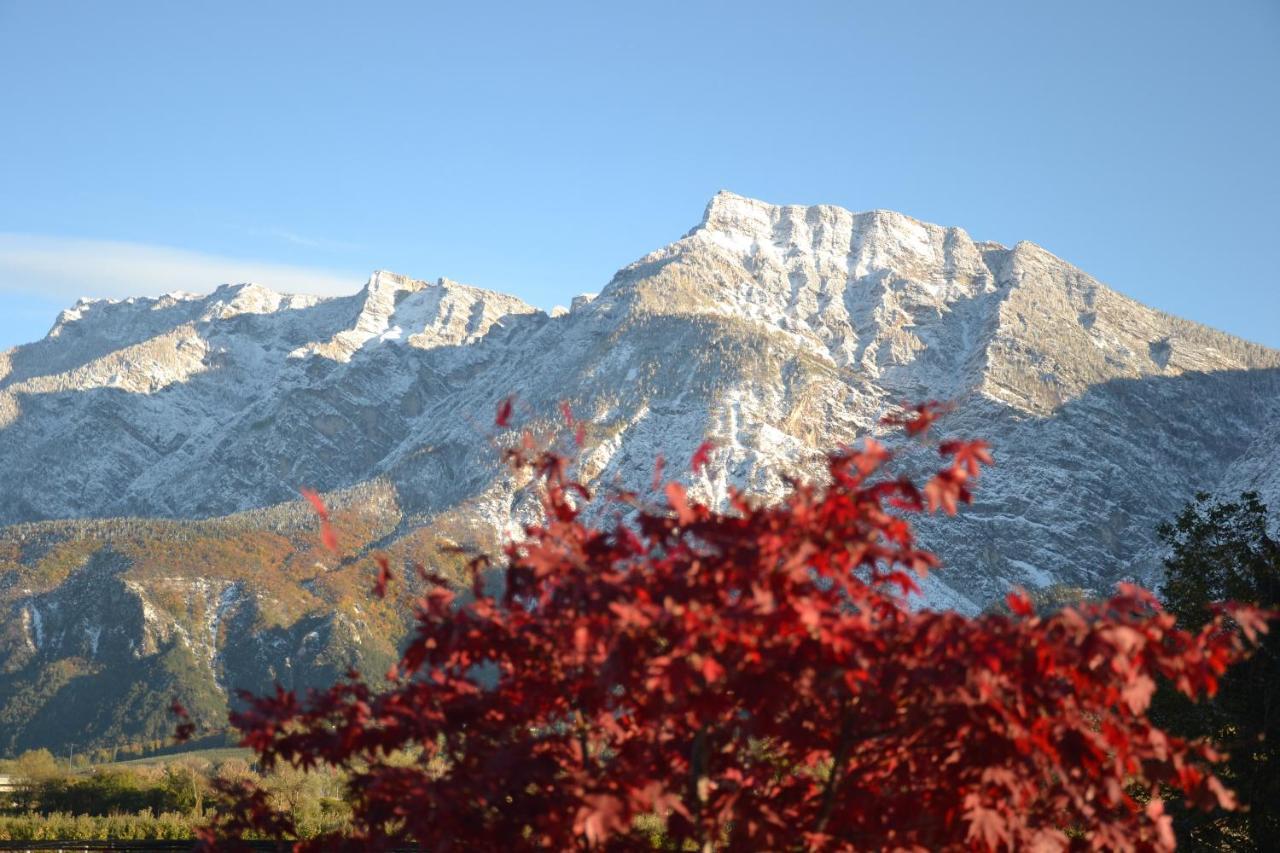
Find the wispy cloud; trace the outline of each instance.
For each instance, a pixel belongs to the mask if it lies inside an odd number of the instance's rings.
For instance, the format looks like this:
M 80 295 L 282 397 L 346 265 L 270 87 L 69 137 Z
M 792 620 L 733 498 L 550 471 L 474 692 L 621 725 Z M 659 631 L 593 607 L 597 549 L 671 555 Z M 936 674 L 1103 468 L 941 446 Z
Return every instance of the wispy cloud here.
M 281 292 L 339 295 L 353 294 L 362 284 L 367 274 L 228 257 L 157 245 L 0 232 L 0 293 L 34 293 L 71 302 L 82 296 L 120 298 L 177 291 L 207 292 L 224 283 L 254 282 Z
M 348 251 L 362 248 L 358 244 L 340 241 L 313 238 L 287 229 L 271 228 L 257 233 L 277 239 L 296 246 L 325 251 Z

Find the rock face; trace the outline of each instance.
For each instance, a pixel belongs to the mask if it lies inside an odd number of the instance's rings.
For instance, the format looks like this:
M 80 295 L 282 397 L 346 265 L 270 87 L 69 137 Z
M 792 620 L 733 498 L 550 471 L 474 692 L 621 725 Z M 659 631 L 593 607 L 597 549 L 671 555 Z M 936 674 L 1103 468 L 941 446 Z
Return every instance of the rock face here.
M 520 426 L 552 429 L 562 400 L 590 424 L 581 465 L 587 479 L 647 490 L 656 454 L 682 461 L 707 437 L 718 443 L 712 465 L 690 482 L 700 496 L 718 501 L 735 484 L 767 500 L 783 492 L 781 474 L 818 473 L 824 451 L 880 431 L 879 417 L 902 400 L 949 399 L 959 404 L 945 430 L 990 438 L 1000 464 L 983 478 L 976 505 L 956 519 L 929 519 L 923 533 L 949 566 L 926 589 L 926 603 L 974 612 L 1012 585 L 1072 584 L 1102 590 L 1123 576 L 1154 582 L 1160 562 L 1152 530 L 1197 491 L 1253 484 L 1280 499 L 1273 461 L 1280 452 L 1280 353 L 1155 311 L 1118 294 L 1038 246 L 975 242 L 961 229 L 926 224 L 894 212 L 771 205 L 721 192 L 688 235 L 620 270 L 604 288 L 548 315 L 513 298 L 443 280 L 430 284 L 380 272 L 356 296 L 332 299 L 281 295 L 250 285 L 121 302 L 81 302 L 61 316 L 46 340 L 0 354 L 0 524 L 12 524 L 0 542 L 47 538 L 56 520 L 124 517 L 173 520 L 153 541 L 189 533 L 190 521 L 267 508 L 294 500 L 299 486 L 379 495 L 378 535 L 360 541 L 382 547 L 431 530 L 483 543 L 510 532 L 531 510 L 531 496 L 499 466 L 489 429 L 498 400 L 515 393 Z M 16 618 L 0 646 L 0 668 L 23 672 L 38 660 L 101 656 L 122 624 L 139 660 L 166 643 L 191 648 L 198 659 L 270 661 L 270 651 L 241 651 L 271 621 L 247 618 L 235 640 L 198 638 L 189 615 L 167 617 L 186 632 L 146 627 L 120 573 L 98 576 L 101 551 L 87 548 L 83 564 L 42 588 L 20 543 L 10 563 L 0 562 L 0 605 Z M 40 609 L 41 598 L 114 583 L 120 613 L 100 613 L 101 636 L 92 645 Z M 262 577 L 231 580 L 188 565 L 182 574 L 203 614 L 235 590 L 228 614 L 261 599 Z M 271 631 L 352 614 L 351 603 L 321 595 L 293 606 Z M 266 662 L 244 678 L 256 684 L 268 678 Z M 222 670 L 210 690 L 228 686 Z

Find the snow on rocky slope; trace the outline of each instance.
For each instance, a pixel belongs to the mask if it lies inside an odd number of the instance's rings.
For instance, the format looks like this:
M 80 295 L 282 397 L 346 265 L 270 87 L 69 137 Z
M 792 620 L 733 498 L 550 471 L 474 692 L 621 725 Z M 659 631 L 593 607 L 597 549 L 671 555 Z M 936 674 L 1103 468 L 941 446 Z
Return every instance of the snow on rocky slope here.
M 292 501 L 301 484 L 332 491 L 377 482 L 393 492 L 399 519 L 391 540 L 444 516 L 501 534 L 530 511 L 530 496 L 499 467 L 489 428 L 497 401 L 515 393 L 522 422 L 550 427 L 563 400 L 591 424 L 581 465 L 593 481 L 646 489 L 656 454 L 680 461 L 707 437 L 718 443 L 713 465 L 692 481 L 704 498 L 721 499 L 731 483 L 767 499 L 782 494 L 782 473 L 819 473 L 823 452 L 875 432 L 885 410 L 902 400 L 949 399 L 960 404 L 946 430 L 990 438 L 1000 463 L 982 482 L 976 505 L 957 519 L 929 519 L 923 531 L 949 567 L 928 587 L 928 602 L 975 612 L 1011 585 L 1065 583 L 1103 589 L 1122 576 L 1154 581 L 1159 563 L 1152 530 L 1196 491 L 1266 480 L 1280 451 L 1280 353 L 1141 306 L 1034 244 L 1004 247 L 889 211 L 856 213 L 830 206 L 776 206 L 720 192 L 688 235 L 620 270 L 601 292 L 548 315 L 514 298 L 443 280 L 430 284 L 379 271 L 355 296 L 329 299 L 277 294 L 253 285 L 224 286 L 212 294 L 76 303 L 43 340 L 0 356 L 0 524 L 95 517 L 207 518 Z M 0 578 L 0 606 L 26 606 Z

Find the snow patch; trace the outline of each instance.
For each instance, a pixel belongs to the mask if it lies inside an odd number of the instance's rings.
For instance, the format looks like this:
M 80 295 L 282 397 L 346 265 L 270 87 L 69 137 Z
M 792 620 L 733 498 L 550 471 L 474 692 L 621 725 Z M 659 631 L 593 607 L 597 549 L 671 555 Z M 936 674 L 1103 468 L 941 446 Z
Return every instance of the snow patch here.
M 1050 586 L 1056 582 L 1053 575 L 1032 564 L 1018 559 L 1006 558 L 1006 562 L 1020 570 L 1034 586 L 1042 588 Z

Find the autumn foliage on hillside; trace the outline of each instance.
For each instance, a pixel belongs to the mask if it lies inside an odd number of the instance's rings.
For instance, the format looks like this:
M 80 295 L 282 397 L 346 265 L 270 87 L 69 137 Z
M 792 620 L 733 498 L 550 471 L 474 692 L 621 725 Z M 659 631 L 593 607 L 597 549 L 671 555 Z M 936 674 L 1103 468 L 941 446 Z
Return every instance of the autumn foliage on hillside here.
M 614 495 L 619 517 L 597 529 L 580 512 L 593 495 L 570 477 L 566 456 L 538 449 L 528 437 L 508 454 L 513 465 L 537 470 L 547 517 L 492 565 L 477 559 L 472 589 L 461 593 L 427 571 L 414 634 L 388 685 L 352 678 L 304 698 L 285 692 L 254 698 L 233 720 L 264 764 L 335 765 L 350 773 L 354 836 L 307 841 L 309 849 L 421 846 L 425 849 L 653 849 L 656 836 L 667 849 L 1037 849 L 1168 850 L 1175 842 L 1159 795 L 1173 791 L 1197 804 L 1231 806 L 1233 798 L 1210 772 L 1212 750 L 1158 731 L 1144 715 L 1159 676 L 1190 697 L 1208 694 L 1265 623 L 1256 611 L 1229 606 L 1195 634 L 1180 630 L 1147 592 L 1125 585 L 1111 600 L 1040 617 L 1019 593 L 1008 598 L 1012 616 L 910 610 L 906 598 L 938 560 L 918 546 L 907 518 L 914 512 L 956 510 L 991 457 L 983 441 L 939 441 L 941 470 L 921 487 L 885 473 L 893 454 L 875 440 L 830 456 L 828 484 L 795 484 L 785 502 L 762 507 L 736 494 L 724 513 L 699 504 L 676 482 L 661 485 L 658 505 L 638 494 Z M 250 832 L 290 838 L 294 829 L 261 791 L 242 786 L 205 835 L 212 844 L 228 844 Z M 899 420 L 908 433 L 924 441 L 941 407 L 925 405 Z M 717 451 L 704 445 L 695 462 L 701 466 Z M 506 427 L 513 413 L 505 403 L 497 421 Z

